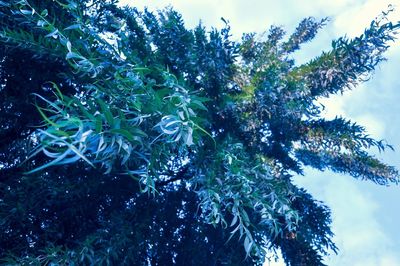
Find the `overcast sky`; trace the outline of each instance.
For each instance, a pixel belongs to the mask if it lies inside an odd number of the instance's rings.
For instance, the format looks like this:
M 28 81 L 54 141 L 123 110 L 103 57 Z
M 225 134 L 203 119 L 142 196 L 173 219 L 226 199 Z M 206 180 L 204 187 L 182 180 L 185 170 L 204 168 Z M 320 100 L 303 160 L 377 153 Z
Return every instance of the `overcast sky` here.
M 390 4 L 399 6 L 390 18 L 394 21 L 400 21 L 400 0 L 304 0 L 300 1 L 292 0 L 169 0 L 121 0 L 121 3 L 131 4 L 142 9 L 145 5 L 154 10 L 171 5 L 182 14 L 187 26 L 194 27 L 200 20 L 208 27 L 223 27 L 221 16 L 229 21 L 235 38 L 239 39 L 243 32 L 263 32 L 273 25 L 283 25 L 290 34 L 302 18 L 310 16 L 321 18 L 328 16 L 331 20 L 312 43 L 305 45 L 296 56 L 297 62 L 302 63 L 318 55 L 321 51 L 330 47 L 331 40 L 344 35 L 353 36 L 360 35 L 373 19 Z M 340 250 L 338 255 L 332 255 L 326 259 L 326 264 L 334 266 L 393 266 L 400 265 L 400 236 L 398 222 L 400 218 L 400 190 L 399 186 L 383 187 L 363 181 L 355 180 L 351 177 L 331 173 L 308 170 L 305 176 L 296 178 L 296 183 L 304 187 L 312 193 L 315 198 L 323 201 L 331 208 L 333 215 L 333 230 L 336 235 L 335 240 Z M 400 91 L 400 59 L 400 41 L 396 41 L 387 54 L 388 61 L 381 64 L 370 81 L 343 95 L 332 97 L 323 103 L 328 107 L 325 116 L 330 117 L 342 115 L 364 125 L 372 136 L 381 139 L 385 139 L 395 147 L 395 152 L 388 151 L 378 157 L 400 168 Z M 284 265 L 280 262 L 272 265 Z

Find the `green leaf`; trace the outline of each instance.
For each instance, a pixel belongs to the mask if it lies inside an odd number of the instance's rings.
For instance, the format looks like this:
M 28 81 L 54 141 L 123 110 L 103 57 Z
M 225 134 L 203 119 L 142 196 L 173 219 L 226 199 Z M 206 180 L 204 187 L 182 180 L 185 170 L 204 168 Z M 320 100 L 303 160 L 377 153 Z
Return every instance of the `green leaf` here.
M 107 122 L 110 126 L 110 127 L 114 127 L 115 122 L 114 119 L 113 115 L 109 108 L 103 100 L 99 98 L 97 98 L 97 102 L 99 103 L 102 113 L 105 117 Z
M 50 125 L 55 127 L 59 127 L 59 125 L 52 121 L 42 110 L 42 108 L 37 105 L 35 105 L 35 106 L 43 119 L 44 119 L 46 123 Z
M 119 134 L 123 136 L 128 139 L 128 140 L 132 142 L 133 140 L 134 142 L 134 137 L 128 130 L 122 129 L 111 129 L 110 132 L 115 134 Z
M 49 16 L 48 15 L 48 11 L 49 10 L 45 9 L 39 14 L 43 17 Z
M 140 129 L 135 127 L 131 127 L 129 130 L 133 134 L 137 136 L 145 137 L 149 137 L 148 136 L 145 132 Z
M 194 100 L 190 102 L 192 103 L 191 104 L 197 107 L 197 109 L 202 109 L 200 110 L 208 111 L 208 110 L 204 104 L 198 100 Z
M 83 106 L 83 105 L 80 101 L 79 99 L 73 99 L 74 103 L 78 106 L 80 111 L 85 115 L 88 120 L 93 121 L 96 119 L 94 115 L 90 113 L 87 109 L 87 107 Z
M 97 133 L 101 133 L 102 131 L 102 120 L 101 116 L 96 116 L 95 123 L 95 132 Z
M 68 4 L 65 4 L 59 1 L 60 0 L 55 0 L 55 2 L 59 4 L 62 7 L 68 10 L 74 10 L 78 8 L 78 4 L 75 2 L 71 0 L 67 0 Z
M 51 134 L 53 134 L 57 136 L 70 138 L 71 136 L 72 135 L 67 132 L 59 129 L 57 128 L 59 127 L 51 127 L 53 128 L 48 128 L 47 131 L 48 132 Z
M 135 67 L 133 68 L 132 69 L 132 70 L 137 72 L 144 73 L 148 73 L 152 71 L 148 68 L 142 67 Z

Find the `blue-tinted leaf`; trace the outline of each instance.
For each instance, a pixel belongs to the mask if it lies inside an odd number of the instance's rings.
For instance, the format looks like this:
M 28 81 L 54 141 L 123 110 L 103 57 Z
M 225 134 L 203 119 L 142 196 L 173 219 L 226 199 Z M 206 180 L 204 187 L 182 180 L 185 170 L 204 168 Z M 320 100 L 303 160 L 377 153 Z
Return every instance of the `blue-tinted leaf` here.
M 6 7 L 10 6 L 10 4 L 6 2 L 2 1 L 0 1 L 0 6 Z
M 33 15 L 34 14 L 34 10 L 30 10 L 20 9 L 20 12 L 25 15 Z
M 65 30 L 73 30 L 77 29 L 81 30 L 81 24 L 74 24 L 69 26 L 65 28 L 63 29 Z
M 58 33 L 59 33 L 58 29 L 56 29 L 54 30 L 50 33 L 45 36 L 47 38 L 54 37 L 52 38 L 57 38 L 58 37 Z

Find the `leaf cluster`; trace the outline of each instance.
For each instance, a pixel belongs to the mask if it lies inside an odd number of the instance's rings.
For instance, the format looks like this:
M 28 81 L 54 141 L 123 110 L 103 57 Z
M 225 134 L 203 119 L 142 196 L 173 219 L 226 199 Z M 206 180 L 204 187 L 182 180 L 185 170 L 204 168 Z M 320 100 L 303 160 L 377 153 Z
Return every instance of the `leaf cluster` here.
M 201 24 L 193 29 L 186 28 L 180 14 L 170 8 L 155 13 L 130 7 L 118 7 L 115 1 L 41 1 L 13 0 L 8 2 L 0 1 L 0 79 L 0 138 L 0 156 L 1 224 L 4 232 L 0 237 L 0 255 L 6 264 L 105 265 L 262 265 L 265 256 L 280 249 L 287 265 L 323 265 L 323 256 L 338 250 L 332 240 L 330 209 L 292 182 L 293 174 L 302 174 L 305 167 L 334 171 L 386 185 L 398 182 L 398 171 L 370 154 L 371 147 L 383 151 L 392 146 L 369 136 L 363 127 L 340 117 L 330 120 L 321 117 L 320 98 L 341 92 L 367 80 L 383 56 L 400 26 L 387 21 L 385 14 L 373 21 L 363 35 L 353 39 L 341 38 L 333 42 L 331 50 L 302 65 L 296 65 L 291 55 L 312 39 L 328 20 L 304 19 L 288 38 L 281 27 L 272 27 L 265 35 L 245 34 L 239 43 L 231 40 L 229 23 L 221 29 L 206 30 Z

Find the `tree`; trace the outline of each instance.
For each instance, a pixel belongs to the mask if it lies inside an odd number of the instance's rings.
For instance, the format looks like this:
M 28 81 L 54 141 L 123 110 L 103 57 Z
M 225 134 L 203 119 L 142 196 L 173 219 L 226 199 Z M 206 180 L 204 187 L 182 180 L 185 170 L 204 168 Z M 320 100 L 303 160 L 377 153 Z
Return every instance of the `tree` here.
M 0 171 L 1 207 L 0 256 L 5 264 L 102 265 L 261 265 L 266 254 L 280 249 L 287 265 L 323 265 L 323 256 L 338 249 L 332 241 L 330 209 L 292 182 L 292 175 L 303 173 L 304 166 L 344 173 L 383 185 L 399 182 L 397 169 L 380 161 L 368 152 L 372 146 L 382 151 L 392 146 L 368 136 L 363 127 L 341 117 L 330 120 L 323 119 L 318 99 L 345 91 L 368 79 L 400 27 L 385 20 L 387 12 L 372 22 L 361 36 L 353 39 L 341 38 L 332 42 L 332 50 L 303 65 L 296 65 L 290 55 L 304 43 L 311 41 L 327 21 L 305 18 L 287 39 L 283 28 L 271 27 L 267 35 L 245 34 L 240 42 L 231 41 L 229 24 L 222 29 L 207 31 L 201 24 L 192 30 L 186 29 L 180 15 L 170 8 L 156 13 L 116 5 L 116 1 L 42 1 L 12 0 L 0 3 L 1 33 Z

